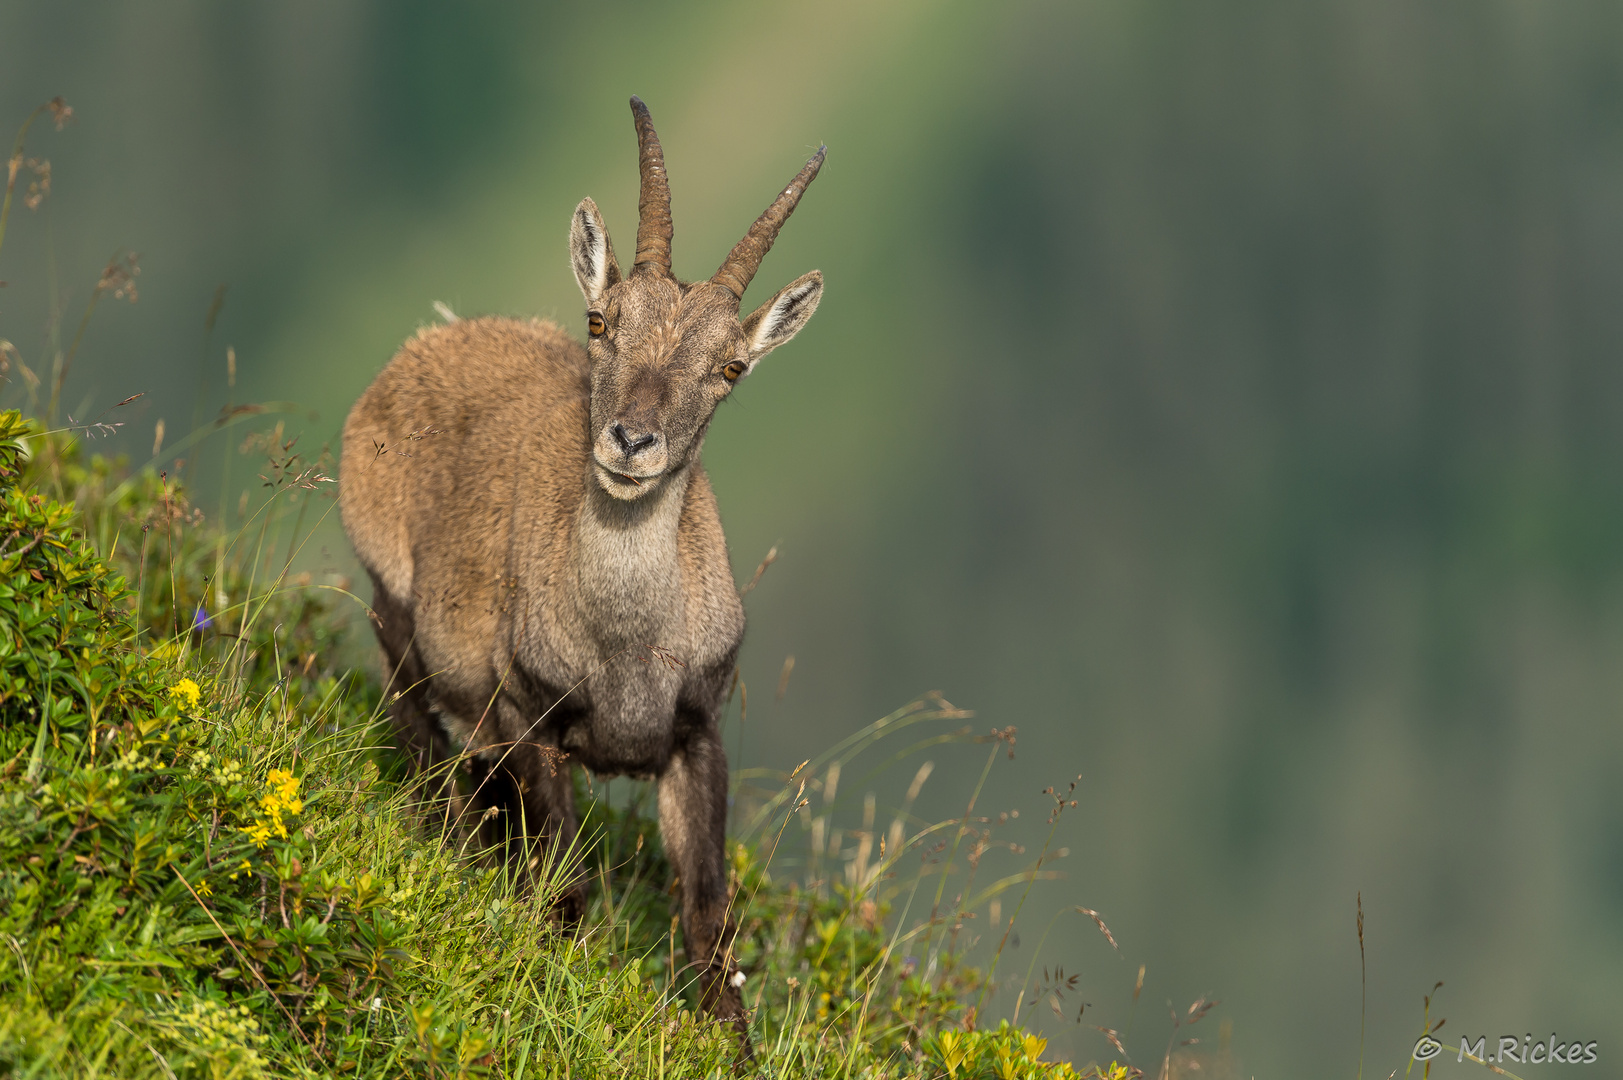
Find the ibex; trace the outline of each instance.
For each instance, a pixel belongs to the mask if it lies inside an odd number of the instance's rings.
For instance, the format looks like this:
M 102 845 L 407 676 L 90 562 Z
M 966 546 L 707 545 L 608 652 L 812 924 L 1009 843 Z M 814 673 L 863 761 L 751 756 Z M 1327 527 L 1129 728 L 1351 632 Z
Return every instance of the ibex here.
M 377 633 L 397 695 L 390 708 L 398 737 L 421 771 L 467 760 L 465 819 L 495 817 L 510 851 L 532 866 L 537 844 L 568 844 L 577 830 L 570 764 L 598 774 L 657 777 L 660 834 L 681 882 L 683 938 L 690 964 L 698 970 L 703 1008 L 748 1038 L 732 943 L 724 839 L 729 769 L 717 726 L 745 623 L 715 499 L 699 458 L 703 439 L 716 407 L 767 353 L 792 339 L 814 313 L 824 288 L 820 271 L 807 272 L 742 319 L 739 304 L 760 263 L 825 159 L 820 148 L 706 281 L 684 282 L 672 276 L 670 196 L 662 149 L 646 106 L 632 97 L 641 180 L 636 251 L 630 274 L 622 273 L 598 207 L 584 198 L 573 213 L 569 256 L 586 305 L 586 346 L 549 321 L 487 317 L 424 328 L 404 345 L 351 410 L 343 435 L 341 506 L 345 528 L 373 583 Z M 579 919 L 585 886 L 576 882 L 564 896 L 565 918 Z

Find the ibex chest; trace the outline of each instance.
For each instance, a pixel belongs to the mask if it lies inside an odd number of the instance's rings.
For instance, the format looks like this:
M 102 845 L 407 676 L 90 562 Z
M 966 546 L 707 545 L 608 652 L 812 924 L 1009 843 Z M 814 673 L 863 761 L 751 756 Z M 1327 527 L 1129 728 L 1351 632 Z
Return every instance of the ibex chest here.
M 742 633 L 742 614 L 731 580 L 695 572 L 694 539 L 681 533 L 683 486 L 672 484 L 670 490 L 638 504 L 588 501 L 578 516 L 567 558 L 556 569 L 537 615 L 547 631 L 539 635 L 522 634 L 525 673 L 558 703 L 555 720 L 547 726 L 563 748 L 596 772 L 659 772 L 679 726 L 710 721 Z

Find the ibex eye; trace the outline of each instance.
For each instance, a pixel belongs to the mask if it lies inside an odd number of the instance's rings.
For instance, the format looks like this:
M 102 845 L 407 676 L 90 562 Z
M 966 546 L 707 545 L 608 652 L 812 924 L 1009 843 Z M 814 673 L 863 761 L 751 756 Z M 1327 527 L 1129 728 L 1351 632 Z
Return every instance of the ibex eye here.
M 723 367 L 722 373 L 729 382 L 735 381 L 745 372 L 745 366 L 743 362 L 734 360 Z
M 606 328 L 604 320 L 601 314 L 596 312 L 592 312 L 588 314 L 588 328 L 590 335 L 595 337 L 603 334 Z

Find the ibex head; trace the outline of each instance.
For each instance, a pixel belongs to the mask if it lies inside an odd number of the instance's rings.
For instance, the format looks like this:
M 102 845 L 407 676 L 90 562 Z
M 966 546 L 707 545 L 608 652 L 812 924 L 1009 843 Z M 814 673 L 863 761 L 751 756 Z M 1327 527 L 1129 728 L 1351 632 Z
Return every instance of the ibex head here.
M 658 488 L 660 478 L 686 464 L 716 407 L 765 354 L 790 340 L 807 322 L 819 304 L 823 283 L 819 270 L 798 277 L 755 311 L 741 318 L 739 304 L 760 263 L 824 160 L 826 147 L 820 149 L 757 220 L 710 280 L 686 283 L 672 277 L 670 195 L 662 149 L 646 106 L 636 96 L 630 100 L 640 147 L 640 217 L 634 263 L 629 275 L 622 274 L 597 205 L 588 197 L 576 208 L 570 233 L 573 270 L 586 301 L 591 367 L 590 431 L 598 483 L 613 496 L 630 501 Z

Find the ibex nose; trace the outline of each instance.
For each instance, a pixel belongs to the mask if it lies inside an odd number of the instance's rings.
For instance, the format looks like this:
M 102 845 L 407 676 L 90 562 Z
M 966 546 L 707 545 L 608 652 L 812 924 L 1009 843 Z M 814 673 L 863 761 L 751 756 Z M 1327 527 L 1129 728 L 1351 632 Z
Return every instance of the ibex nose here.
M 621 422 L 615 422 L 611 429 L 612 434 L 620 448 L 626 455 L 631 456 L 653 445 L 657 440 L 657 435 L 650 433 L 635 433 L 627 430 Z

